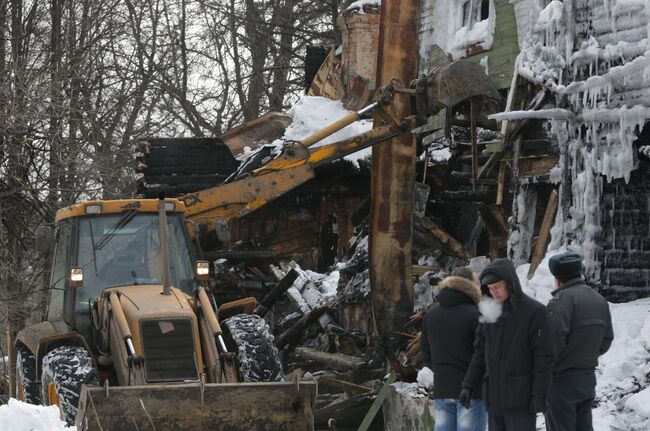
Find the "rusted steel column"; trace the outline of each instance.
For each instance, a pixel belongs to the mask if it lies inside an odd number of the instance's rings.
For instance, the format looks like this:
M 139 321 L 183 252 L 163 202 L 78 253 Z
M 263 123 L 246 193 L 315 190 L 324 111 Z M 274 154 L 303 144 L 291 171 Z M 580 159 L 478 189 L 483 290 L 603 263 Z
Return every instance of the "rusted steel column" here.
M 409 133 L 404 133 L 385 145 L 373 147 L 372 156 L 370 239 L 369 244 L 370 283 L 375 322 L 381 336 L 390 336 L 401 329 L 413 310 L 412 263 L 412 218 L 416 149 L 414 137 Z M 419 0 L 383 0 L 381 8 L 377 78 L 377 87 L 387 85 L 393 77 L 401 79 L 406 85 L 417 76 L 417 20 L 419 9 Z M 402 94 L 396 94 L 394 103 L 395 115 L 402 118 L 409 112 L 408 98 Z M 374 127 L 378 127 L 382 120 L 376 115 Z

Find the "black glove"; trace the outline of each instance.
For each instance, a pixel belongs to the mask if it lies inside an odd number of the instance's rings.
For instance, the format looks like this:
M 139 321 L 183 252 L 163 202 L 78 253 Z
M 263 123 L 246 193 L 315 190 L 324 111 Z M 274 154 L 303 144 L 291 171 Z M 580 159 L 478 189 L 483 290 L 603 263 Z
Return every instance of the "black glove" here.
M 544 396 L 540 395 L 537 395 L 533 396 L 530 403 L 529 410 L 532 413 L 544 413 L 546 409 L 546 399 Z
M 462 388 L 462 389 L 459 395 L 459 401 L 460 405 L 467 409 L 469 409 L 470 405 L 471 395 L 471 389 L 466 388 Z

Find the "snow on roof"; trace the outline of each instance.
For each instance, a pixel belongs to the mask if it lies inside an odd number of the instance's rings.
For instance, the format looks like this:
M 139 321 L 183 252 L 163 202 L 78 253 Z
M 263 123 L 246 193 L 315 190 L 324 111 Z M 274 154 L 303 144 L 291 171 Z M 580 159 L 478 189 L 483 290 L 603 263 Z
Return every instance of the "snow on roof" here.
M 284 135 L 281 139 L 274 141 L 274 145 L 281 145 L 283 141 L 290 140 L 298 141 L 320 130 L 352 112 L 344 108 L 341 101 L 335 101 L 324 97 L 314 96 L 302 96 L 288 113 L 293 116 L 293 122 L 285 131 Z M 346 127 L 312 146 L 317 147 L 327 144 L 347 139 L 359 134 L 364 133 L 372 129 L 372 120 L 360 120 Z M 358 167 L 358 161 L 370 157 L 371 153 L 370 147 L 344 157 Z

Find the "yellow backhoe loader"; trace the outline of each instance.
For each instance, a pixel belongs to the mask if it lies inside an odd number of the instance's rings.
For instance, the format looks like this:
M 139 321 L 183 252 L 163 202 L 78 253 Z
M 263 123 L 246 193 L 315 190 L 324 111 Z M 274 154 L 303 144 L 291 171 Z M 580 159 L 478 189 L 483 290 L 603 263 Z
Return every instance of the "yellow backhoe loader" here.
M 313 430 L 312 408 L 316 395 L 315 382 L 280 382 L 282 371 L 278 353 L 265 320 L 254 314 L 255 298 L 247 298 L 220 305 L 205 287 L 209 272 L 209 262 L 195 260 L 191 240 L 197 233 L 209 231 L 227 235 L 227 221 L 253 211 L 313 177 L 315 167 L 413 129 L 417 117 L 395 118 L 389 110 L 395 92 L 426 99 L 429 111 L 440 108 L 441 90 L 427 92 L 445 76 L 444 70 L 436 75 L 420 81 L 416 90 L 395 85 L 384 87 L 372 105 L 301 141 L 287 143 L 278 158 L 232 182 L 174 199 L 137 199 L 83 202 L 57 211 L 55 227 L 41 226 L 37 232 L 37 247 L 44 252 L 54 251 L 46 321 L 21 330 L 16 336 L 16 395 L 26 402 L 59 405 L 62 417 L 79 430 Z M 358 137 L 312 149 L 308 147 L 374 109 L 385 123 Z M 453 95 L 482 96 L 499 97 L 480 67 L 469 64 L 464 74 L 468 83 L 456 78 Z
M 311 382 L 291 383 L 275 382 L 283 376 L 280 359 L 267 325 L 259 316 L 251 314 L 256 305 L 254 297 L 219 306 L 203 285 L 209 273 L 208 261 L 195 262 L 184 218 L 185 204 L 175 199 L 143 200 L 89 201 L 57 211 L 55 238 L 46 227 L 39 227 L 39 248 L 46 251 L 54 241 L 54 260 L 46 321 L 19 331 L 15 344 L 17 353 L 17 397 L 28 402 L 59 405 L 63 419 L 81 430 L 100 430 L 155 429 L 160 430 L 203 429 L 251 430 L 260 429 L 312 430 L 311 408 L 315 397 L 315 384 Z

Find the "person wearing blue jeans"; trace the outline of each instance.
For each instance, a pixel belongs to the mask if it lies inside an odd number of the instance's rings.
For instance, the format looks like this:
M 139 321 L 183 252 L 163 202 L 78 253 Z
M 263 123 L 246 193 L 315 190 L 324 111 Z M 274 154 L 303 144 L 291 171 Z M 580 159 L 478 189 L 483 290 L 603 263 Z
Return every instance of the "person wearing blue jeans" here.
M 487 416 L 480 390 L 472 393 L 468 400 L 469 408 L 462 407 L 458 398 L 461 391 L 461 385 L 474 351 L 473 344 L 479 316 L 477 304 L 481 298 L 480 290 L 475 275 L 467 268 L 459 268 L 438 284 L 439 293 L 436 297 L 437 301 L 426 314 L 423 320 L 421 339 L 421 352 L 424 363 L 434 372 L 434 384 L 432 396 L 435 406 L 434 416 L 435 424 L 434 431 L 485 431 Z
M 482 399 L 471 399 L 469 409 L 464 408 L 460 403 L 458 399 L 434 399 L 435 413 L 435 422 L 434 431 L 481 431 L 485 430 L 487 423 L 487 413 Z

